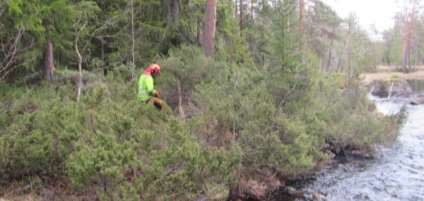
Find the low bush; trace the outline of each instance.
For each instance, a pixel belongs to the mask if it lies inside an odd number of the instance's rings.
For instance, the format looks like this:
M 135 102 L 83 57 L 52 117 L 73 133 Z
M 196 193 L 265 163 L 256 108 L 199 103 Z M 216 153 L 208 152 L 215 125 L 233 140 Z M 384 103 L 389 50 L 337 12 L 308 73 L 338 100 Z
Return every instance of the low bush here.
M 58 179 L 70 184 L 75 190 L 94 189 L 98 198 L 102 200 L 192 200 L 205 196 L 211 199 L 224 200 L 228 190 L 241 176 L 262 168 L 272 169 L 281 175 L 294 176 L 302 174 L 314 167 L 318 161 L 327 158 L 324 148 L 329 140 L 342 146 L 368 147 L 387 139 L 388 127 L 394 121 L 369 112 L 369 104 L 359 86 L 354 83 L 347 85 L 343 77 L 335 74 L 323 75 L 308 67 L 301 71 L 275 71 L 274 77 L 250 64 L 243 65 L 205 58 L 199 49 L 191 47 L 181 47 L 159 61 L 165 71 L 157 83 L 165 99 L 170 103 L 165 112 L 158 112 L 154 107 L 138 102 L 136 98 L 136 80 L 127 80 L 129 74 L 125 71 L 111 71 L 108 76 L 91 80 L 84 90 L 80 102 L 76 102 L 75 88 L 71 82 L 43 83 L 29 87 L 19 86 L 2 86 L 0 92 L 1 107 L 0 126 L 0 178 L 4 186 L 11 181 L 33 176 Z M 281 86 L 277 74 L 291 72 L 294 78 L 287 85 Z M 172 85 L 178 81 L 180 86 Z

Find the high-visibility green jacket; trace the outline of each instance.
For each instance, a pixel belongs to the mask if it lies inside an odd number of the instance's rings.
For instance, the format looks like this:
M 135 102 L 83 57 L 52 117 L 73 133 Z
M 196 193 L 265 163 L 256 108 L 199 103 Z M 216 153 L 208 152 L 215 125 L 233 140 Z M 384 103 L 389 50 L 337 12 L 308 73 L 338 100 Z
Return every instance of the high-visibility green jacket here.
M 141 101 L 145 102 L 151 98 L 153 97 L 156 92 L 156 91 L 154 88 L 154 81 L 152 76 L 151 75 L 147 75 L 143 73 L 140 77 L 138 81 L 138 99 Z

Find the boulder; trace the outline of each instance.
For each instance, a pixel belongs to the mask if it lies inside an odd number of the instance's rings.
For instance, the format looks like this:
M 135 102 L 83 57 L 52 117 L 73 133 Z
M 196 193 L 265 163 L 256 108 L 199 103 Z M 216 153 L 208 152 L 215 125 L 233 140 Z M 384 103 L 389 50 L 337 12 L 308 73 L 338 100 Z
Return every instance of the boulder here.
M 371 93 L 373 95 L 379 97 L 388 97 L 388 90 L 385 84 L 384 83 L 384 82 L 375 81 L 370 85 L 372 86 Z
M 374 81 L 371 86 L 372 86 L 371 94 L 378 97 L 382 98 L 393 97 L 397 97 L 408 98 L 413 94 L 413 90 L 409 84 L 406 80 L 399 80 L 397 81 L 391 81 L 393 82 L 387 81 Z
M 414 97 L 410 100 L 410 104 L 413 105 L 419 105 L 424 104 L 424 94 L 419 94 L 421 95 L 418 95 Z

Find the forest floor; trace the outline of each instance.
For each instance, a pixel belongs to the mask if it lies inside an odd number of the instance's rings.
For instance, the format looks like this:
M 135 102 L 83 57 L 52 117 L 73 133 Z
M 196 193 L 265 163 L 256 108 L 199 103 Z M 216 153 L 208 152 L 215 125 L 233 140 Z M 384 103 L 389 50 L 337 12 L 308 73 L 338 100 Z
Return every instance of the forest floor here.
M 53 184 L 49 186 L 46 186 L 38 184 L 25 184 L 25 185 L 17 183 L 12 183 L 5 189 L 0 189 L 0 201 L 74 201 L 95 200 L 95 193 L 88 195 L 81 194 L 75 193 L 66 189 L 62 184 Z
M 399 79 L 406 80 L 424 80 L 424 66 L 419 66 L 415 67 L 414 71 L 409 73 L 404 73 L 399 71 L 399 68 L 397 68 L 393 66 L 378 66 L 376 72 L 370 73 L 365 73 L 361 75 L 361 79 L 364 84 L 367 85 L 371 84 L 374 81 L 380 81 L 399 80 Z

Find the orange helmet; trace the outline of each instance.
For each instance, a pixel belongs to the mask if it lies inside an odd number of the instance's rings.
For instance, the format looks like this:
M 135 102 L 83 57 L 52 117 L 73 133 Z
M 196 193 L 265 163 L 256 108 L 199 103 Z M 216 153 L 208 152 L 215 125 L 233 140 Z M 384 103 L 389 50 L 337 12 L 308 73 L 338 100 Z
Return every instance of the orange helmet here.
M 152 75 L 160 75 L 160 65 L 156 64 L 152 64 L 148 67 L 152 69 L 151 70 Z
M 156 76 L 160 75 L 160 66 L 157 64 L 152 64 L 148 66 L 144 71 L 144 73 L 149 75 Z

